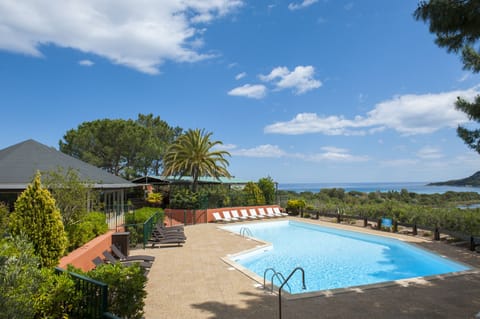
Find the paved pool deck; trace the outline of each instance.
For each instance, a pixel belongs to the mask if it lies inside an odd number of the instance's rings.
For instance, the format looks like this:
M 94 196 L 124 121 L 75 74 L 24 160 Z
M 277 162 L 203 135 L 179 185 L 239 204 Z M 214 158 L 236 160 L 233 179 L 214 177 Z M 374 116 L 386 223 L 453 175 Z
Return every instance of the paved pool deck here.
M 217 224 L 201 224 L 185 227 L 187 242 L 181 247 L 135 249 L 130 254 L 149 254 L 157 257 L 148 276 L 146 305 L 145 310 L 145 319 L 203 319 L 222 318 L 271 319 L 279 317 L 278 296 L 265 291 L 259 287 L 259 283 L 224 262 L 222 257 L 256 247 L 262 243 L 219 229 Z M 427 280 L 392 283 L 387 285 L 365 286 L 360 289 L 350 290 L 303 299 L 282 299 L 282 318 L 474 318 L 480 311 L 480 270 L 480 254 L 467 249 L 442 242 L 433 242 L 419 237 L 399 235 L 352 226 L 308 220 L 309 222 L 373 233 L 379 235 L 399 237 L 406 241 L 413 242 L 430 250 L 474 267 L 473 271 L 453 276 L 441 276 Z

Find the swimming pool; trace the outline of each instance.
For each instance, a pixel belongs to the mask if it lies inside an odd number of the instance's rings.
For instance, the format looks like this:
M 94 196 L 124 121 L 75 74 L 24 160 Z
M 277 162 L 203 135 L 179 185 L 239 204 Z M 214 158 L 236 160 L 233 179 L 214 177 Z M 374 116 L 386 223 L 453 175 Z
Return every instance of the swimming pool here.
M 283 289 L 293 294 L 366 285 L 418 277 L 437 275 L 468 270 L 467 266 L 439 256 L 399 240 L 373 235 L 293 221 L 275 221 L 269 222 L 229 225 L 221 228 L 237 233 L 246 232 L 254 238 L 271 243 L 271 247 L 259 249 L 242 254 L 232 255 L 231 260 L 253 272 L 263 279 L 266 268 L 273 268 L 287 277 L 294 268 L 301 267 L 305 270 L 306 290 L 302 290 L 301 275 L 298 271 Z M 281 283 L 280 278 L 273 277 L 273 281 L 278 287 Z M 271 281 L 273 272 L 269 272 L 266 280 Z

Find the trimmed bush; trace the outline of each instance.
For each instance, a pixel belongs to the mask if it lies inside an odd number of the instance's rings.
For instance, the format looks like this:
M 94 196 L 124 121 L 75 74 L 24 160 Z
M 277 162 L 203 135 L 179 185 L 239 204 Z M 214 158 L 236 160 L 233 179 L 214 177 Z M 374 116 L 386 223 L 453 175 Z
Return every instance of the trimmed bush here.
M 67 240 L 60 212 L 56 207 L 55 202 L 49 191 L 42 186 L 40 173 L 37 172 L 32 183 L 28 185 L 26 190 L 20 195 L 15 203 L 15 211 L 10 215 L 9 227 L 12 235 L 17 235 L 24 234 L 32 243 L 35 250 L 35 254 L 40 257 L 42 266 L 52 267 L 57 265 L 64 252 L 67 245 Z
M 91 278 L 108 284 L 108 297 L 109 311 L 119 317 L 131 319 L 139 319 L 143 318 L 146 294 L 145 287 L 147 279 L 144 274 L 144 270 L 137 264 L 126 267 L 118 263 L 115 264 L 104 264 L 89 272 L 86 275 Z

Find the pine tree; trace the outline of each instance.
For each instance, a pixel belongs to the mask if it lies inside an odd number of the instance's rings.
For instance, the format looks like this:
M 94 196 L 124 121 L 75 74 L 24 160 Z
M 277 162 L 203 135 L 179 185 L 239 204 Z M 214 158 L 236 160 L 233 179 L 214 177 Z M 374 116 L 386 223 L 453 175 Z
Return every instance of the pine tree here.
M 40 259 L 42 266 L 47 267 L 57 266 L 60 257 L 62 257 L 67 244 L 67 240 L 60 212 L 56 207 L 54 199 L 48 190 L 42 187 L 40 174 L 38 171 L 32 183 L 28 185 L 26 190 L 20 195 L 15 203 L 15 211 L 11 214 L 9 227 L 11 232 L 14 236 L 22 234 L 28 238 L 32 243 L 36 254 Z
M 453 52 L 461 55 L 465 70 L 469 70 L 475 73 L 480 73 L 480 50 L 474 48 L 479 47 L 480 33 L 480 1 L 476 0 L 430 0 L 421 2 L 414 14 L 415 19 L 429 23 L 429 30 L 436 35 L 435 41 L 438 46 L 446 48 L 448 52 Z M 457 109 L 465 113 L 469 119 L 480 123 L 480 94 L 472 101 L 467 101 L 459 96 L 455 105 Z M 480 153 L 480 129 L 469 130 L 465 127 L 459 126 L 457 129 L 458 136 L 471 148 Z

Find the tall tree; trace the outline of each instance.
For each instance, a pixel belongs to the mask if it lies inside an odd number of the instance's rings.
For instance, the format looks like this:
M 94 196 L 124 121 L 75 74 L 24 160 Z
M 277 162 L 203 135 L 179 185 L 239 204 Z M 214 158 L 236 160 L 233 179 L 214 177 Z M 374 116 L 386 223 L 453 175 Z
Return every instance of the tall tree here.
M 269 175 L 268 177 L 260 178 L 258 181 L 258 186 L 262 192 L 264 196 L 265 200 L 265 203 L 269 205 L 274 204 L 275 198 L 276 189 L 275 187 L 275 183 L 272 178 Z
M 167 147 L 175 141 L 181 134 L 183 130 L 179 127 L 172 127 L 170 126 L 158 116 L 154 117 L 151 113 L 146 115 L 142 114 L 138 114 L 137 123 L 149 130 L 150 134 L 143 140 L 144 148 L 137 162 L 137 171 L 142 173 L 145 176 L 149 174 L 152 174 L 156 176 L 160 175 L 160 171 L 163 167 L 163 163 L 162 160 L 165 154 Z
M 431 0 L 427 1 L 422 1 L 414 13 L 414 17 L 419 20 L 429 23 L 429 30 L 436 35 L 435 43 L 439 46 L 447 49 L 448 52 L 453 52 L 456 54 L 461 54 L 462 61 L 465 69 L 476 73 L 480 72 L 480 51 L 479 47 L 480 33 L 480 1 L 476 0 Z M 480 94 L 472 101 L 468 101 L 458 96 L 455 105 L 457 109 L 463 112 L 472 120 L 480 123 Z M 471 148 L 480 153 L 480 129 L 471 130 L 459 125 L 457 129 L 458 136 Z
M 154 118 L 152 114 L 146 115 L 139 114 L 138 120 L 108 119 L 97 120 L 80 124 L 77 129 L 71 129 L 64 135 L 63 140 L 59 142 L 60 150 L 67 154 L 104 169 L 113 174 L 122 176 L 127 179 L 152 173 L 158 174 L 165 148 L 183 131 L 179 127 L 172 128 L 158 117 Z
M 32 242 L 35 252 L 40 258 L 42 266 L 49 267 L 56 266 L 59 260 L 63 255 L 67 242 L 66 235 L 60 213 L 55 204 L 55 200 L 51 195 L 49 191 L 42 186 L 40 173 L 37 173 L 32 183 L 28 185 L 26 190 L 20 195 L 15 203 L 15 210 L 9 218 L 11 234 L 15 236 L 24 235 Z
M 172 144 L 168 148 L 164 158 L 164 170 L 163 174 L 167 176 L 173 175 L 179 177 L 188 176 L 192 176 L 192 191 L 196 193 L 199 177 L 212 177 L 216 178 L 223 177 L 232 177 L 227 169 L 228 163 L 224 156 L 231 156 L 227 151 L 221 150 L 215 150 L 215 147 L 224 144 L 220 141 L 213 141 L 210 139 L 213 133 L 198 129 L 190 129 L 182 135 Z

